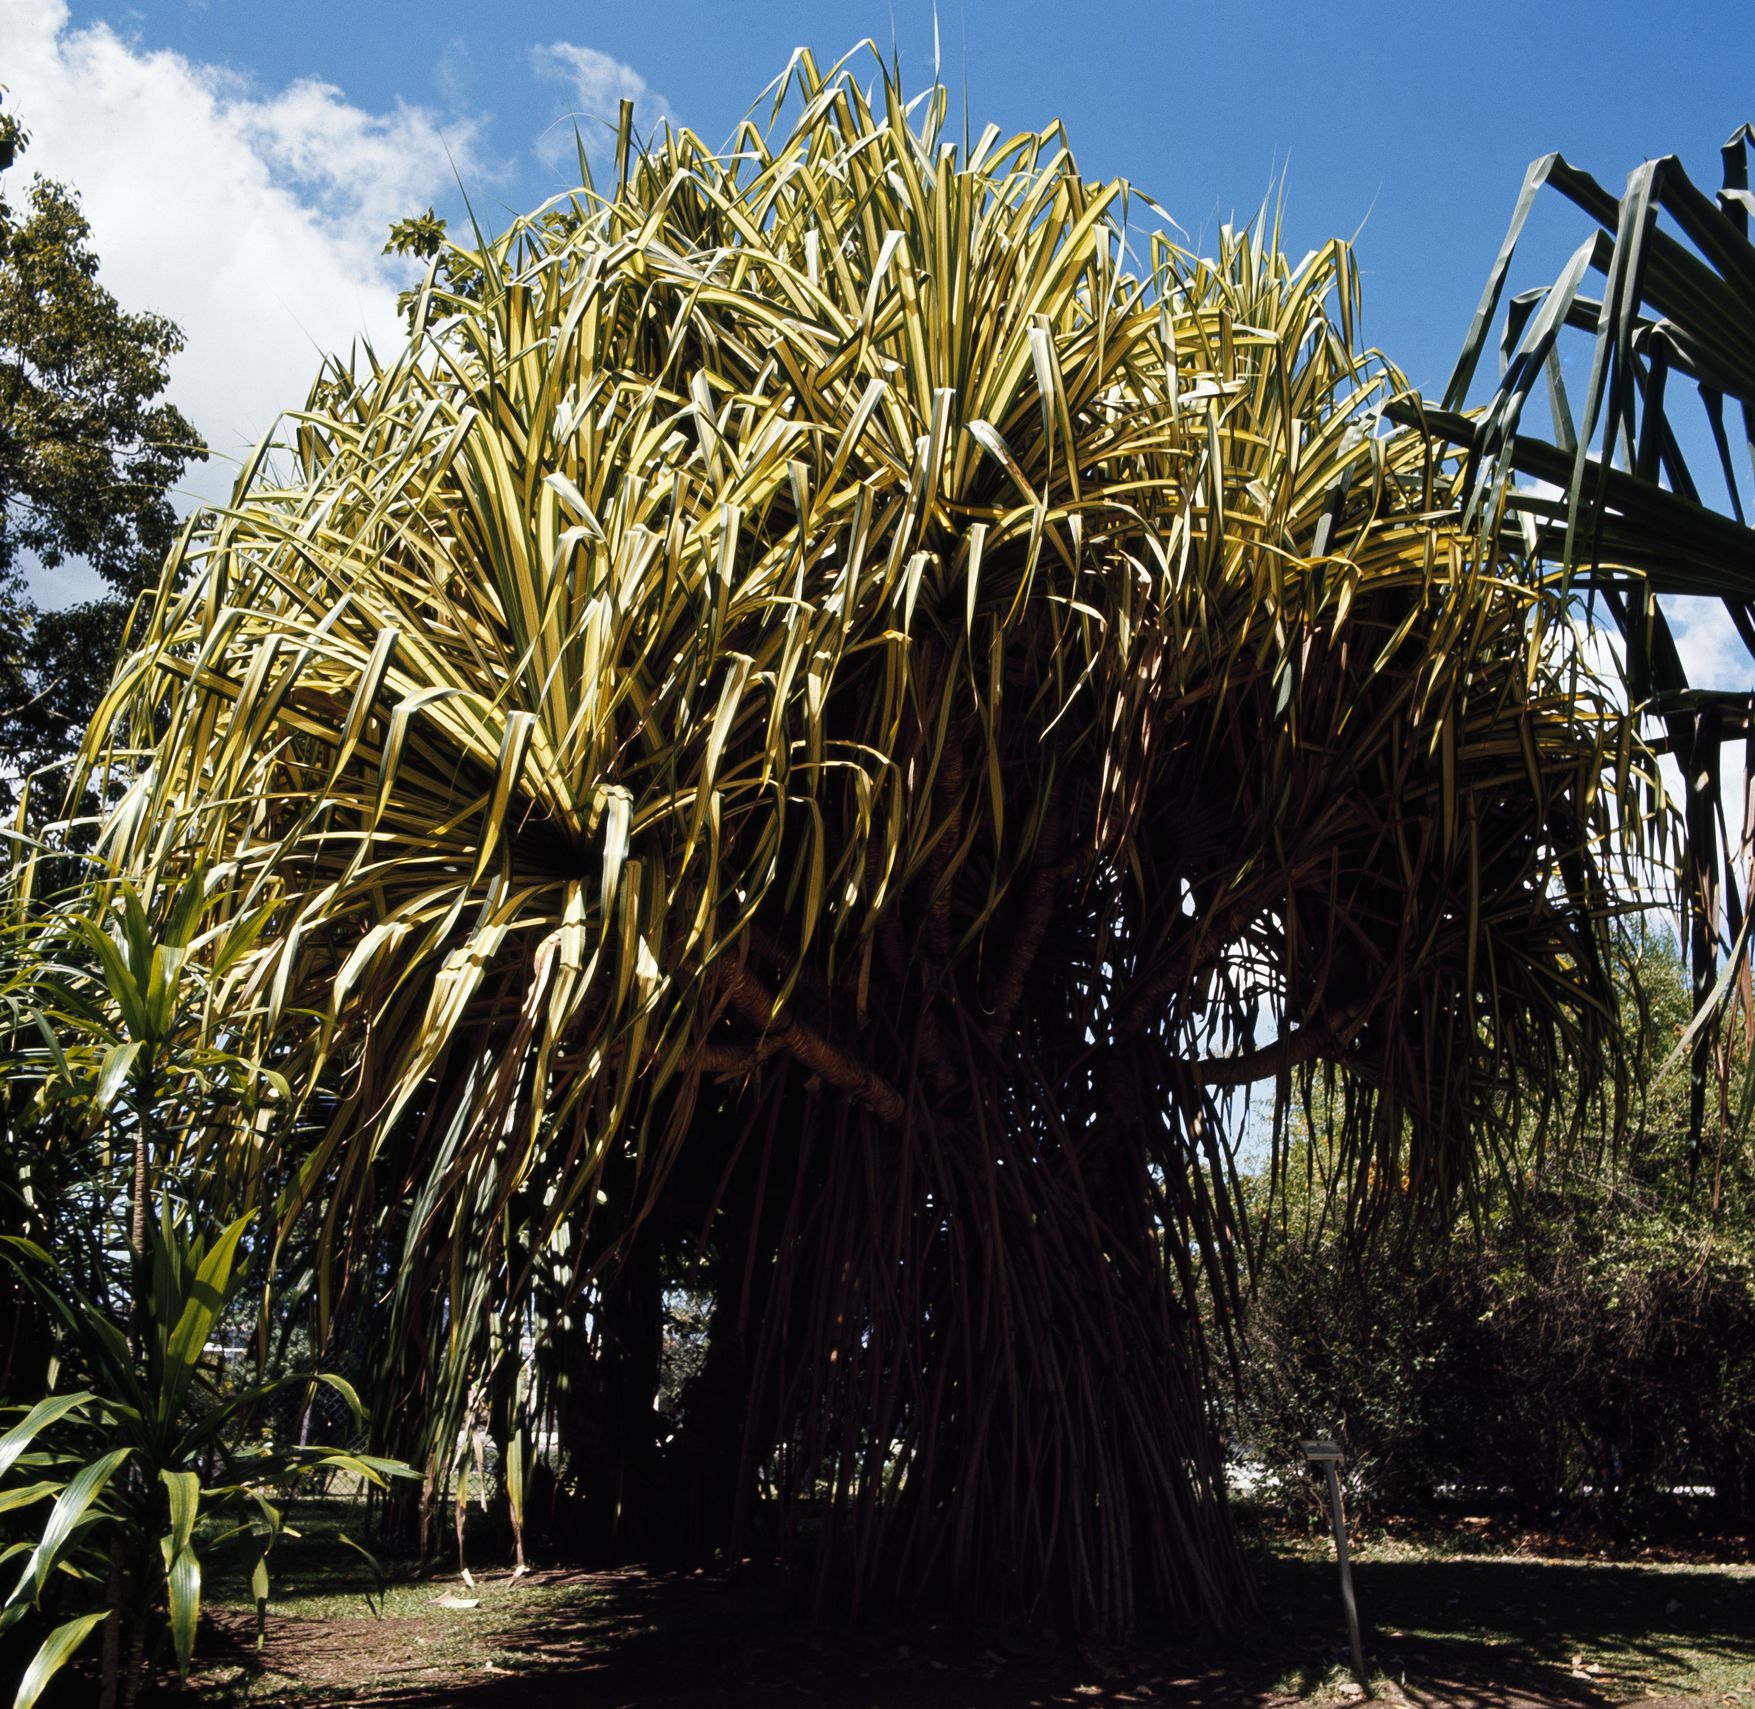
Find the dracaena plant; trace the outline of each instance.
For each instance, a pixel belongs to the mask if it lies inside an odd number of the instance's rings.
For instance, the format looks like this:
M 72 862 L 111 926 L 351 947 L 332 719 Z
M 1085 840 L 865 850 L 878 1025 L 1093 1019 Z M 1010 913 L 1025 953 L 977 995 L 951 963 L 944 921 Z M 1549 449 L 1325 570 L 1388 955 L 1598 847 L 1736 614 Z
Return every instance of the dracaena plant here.
M 127 1299 L 91 1297 L 40 1246 L 16 1236 L 4 1237 L 0 1257 L 53 1326 L 56 1384 L 31 1404 L 7 1408 L 12 1423 L 0 1440 L 0 1634 L 34 1616 L 49 1626 L 20 1678 L 13 1709 L 26 1709 L 98 1628 L 105 1628 L 100 1669 L 104 1702 L 129 1701 L 166 1640 L 185 1678 L 196 1637 L 204 1559 L 228 1545 L 239 1549 L 261 1622 L 268 1594 L 267 1555 L 282 1530 L 282 1492 L 314 1473 L 337 1470 L 378 1485 L 399 1467 L 330 1446 L 281 1446 L 250 1430 L 276 1392 L 297 1385 L 327 1384 L 359 1419 L 359 1400 L 346 1380 L 327 1372 L 286 1373 L 258 1382 L 227 1384 L 209 1349 L 209 1337 L 240 1295 L 251 1213 L 214 1232 L 199 1232 L 166 1199 L 147 1236 L 148 1299 L 143 1333 Z
M 210 1333 L 240 1298 L 254 1209 L 218 1213 L 233 1184 L 184 1166 L 191 1137 L 216 1119 L 241 1119 L 258 1132 L 273 1119 L 286 1087 L 272 1069 L 237 1052 L 210 1014 L 211 972 L 248 943 L 254 925 L 211 927 L 204 875 L 145 891 L 96 871 L 74 889 L 39 898 L 34 885 L 50 851 L 18 841 L 0 878 L 0 1072 L 6 1167 L 0 1193 L 0 1295 L 14 1330 L 0 1388 L 0 1630 L 13 1648 L 48 1627 L 23 1670 L 14 1703 L 27 1706 L 100 1626 L 103 1701 L 129 1701 L 164 1641 L 185 1673 L 196 1631 L 203 1555 L 225 1542 L 239 1545 L 260 1611 L 266 1592 L 265 1554 L 281 1528 L 276 1492 L 318 1468 L 339 1467 L 375 1483 L 395 1468 L 325 1447 L 285 1449 L 246 1434 L 272 1396 L 289 1385 L 327 1383 L 359 1414 L 353 1389 L 332 1373 L 272 1373 L 238 1384 L 209 1353 Z M 178 1208 L 154 1184 L 171 1178 L 193 1197 Z

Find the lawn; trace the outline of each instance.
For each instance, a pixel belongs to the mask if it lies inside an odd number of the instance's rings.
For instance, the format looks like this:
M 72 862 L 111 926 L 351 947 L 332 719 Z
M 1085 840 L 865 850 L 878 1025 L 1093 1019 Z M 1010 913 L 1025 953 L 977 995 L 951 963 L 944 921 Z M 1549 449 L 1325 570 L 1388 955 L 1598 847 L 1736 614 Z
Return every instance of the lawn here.
M 467 1586 L 453 1573 L 389 1582 L 373 1613 L 371 1569 L 332 1540 L 339 1516 L 316 1511 L 282 1549 L 263 1657 L 254 1657 L 252 1616 L 223 1581 L 214 1585 L 214 1618 L 200 1682 L 209 1701 L 285 1706 L 340 1703 L 545 1709 L 550 1705 L 798 1704 L 867 1709 L 1175 1703 L 1221 1707 L 1342 1701 L 1350 1692 L 1334 1563 L 1326 1547 L 1266 1534 L 1255 1546 L 1262 1615 L 1240 1638 L 1193 1647 L 1148 1634 L 1125 1654 L 1068 1650 L 923 1614 L 847 1624 L 800 1615 L 780 1584 L 756 1576 L 546 1569 L 518 1578 L 501 1569 L 475 1573 Z M 1377 1696 L 1431 1705 L 1688 1703 L 1755 1706 L 1755 1568 L 1735 1542 L 1719 1544 L 1720 1558 L 1613 1557 L 1574 1540 L 1500 1533 L 1468 1523 L 1413 1539 L 1376 1533 L 1359 1540 L 1355 1576 Z

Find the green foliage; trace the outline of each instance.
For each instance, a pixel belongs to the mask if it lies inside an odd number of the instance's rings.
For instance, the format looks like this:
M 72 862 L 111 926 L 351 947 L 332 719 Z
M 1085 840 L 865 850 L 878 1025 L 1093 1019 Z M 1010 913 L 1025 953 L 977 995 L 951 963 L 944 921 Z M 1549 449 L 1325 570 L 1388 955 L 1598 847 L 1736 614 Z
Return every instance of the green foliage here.
M 0 1050 L 6 1070 L 4 1151 L 24 1219 L 17 1229 L 60 1251 L 53 1218 L 76 1197 L 89 1202 L 98 1176 L 130 1157 L 134 1179 L 123 1196 L 131 1213 L 121 1240 L 142 1251 L 150 1209 L 149 1178 L 168 1173 L 219 1201 L 236 1187 L 247 1196 L 252 1186 L 210 1168 L 199 1180 L 189 1174 L 189 1152 L 213 1122 L 235 1120 L 259 1135 L 289 1098 L 285 1078 L 267 1062 L 234 1049 L 237 1034 L 217 1014 L 213 974 L 248 949 L 263 921 L 259 913 L 214 920 L 210 878 L 198 870 L 174 884 L 140 889 L 93 873 L 83 883 L 41 899 L 34 888 L 41 869 L 53 872 L 60 863 L 23 840 L 0 888 Z
M 0 802 L 9 802 L 23 775 L 68 756 L 95 709 L 134 601 L 154 579 L 177 530 L 169 494 L 188 462 L 205 455 L 194 429 L 174 406 L 161 401 L 171 359 L 183 345 L 180 331 L 161 315 L 126 313 L 97 279 L 98 265 L 75 193 L 63 185 L 36 177 L 17 207 L 0 195 Z M 80 558 L 101 576 L 109 591 L 101 598 L 60 610 L 38 610 L 25 583 L 25 569 L 32 558 L 49 571 Z M 13 166 L 27 139 L 17 117 L 0 112 L 0 173 Z
M 238 1548 L 261 1615 L 267 1596 L 266 1556 L 283 1528 L 280 1503 L 294 1481 L 337 1470 L 378 1485 L 405 1468 L 325 1446 L 284 1447 L 247 1430 L 276 1391 L 317 1381 L 339 1392 L 357 1419 L 360 1405 L 349 1384 L 331 1373 L 294 1373 L 252 1383 L 229 1382 L 208 1341 L 243 1287 L 246 1216 L 215 1233 L 191 1233 L 166 1199 L 149 1243 L 150 1294 L 145 1334 L 130 1335 L 135 1314 L 124 1289 L 96 1299 L 68 1279 L 62 1267 L 34 1243 L 6 1236 L 0 1255 L 55 1327 L 51 1390 L 31 1405 L 6 1409 L 17 1420 L 0 1441 L 0 1561 L 24 1563 L 0 1610 L 0 1633 L 28 1619 L 53 1623 L 27 1669 L 13 1709 L 23 1709 L 101 1622 L 114 1622 L 117 1638 L 106 1645 L 107 1688 L 123 1653 L 126 1683 L 168 1638 L 179 1672 L 186 1675 L 196 1634 L 204 1560 L 228 1544 Z
M 91 878 L 87 887 L 41 901 L 32 890 L 44 853 L 19 840 L 0 887 L 0 1160 L 0 1302 L 13 1328 L 0 1396 L 13 1427 L 0 1444 L 0 1561 L 23 1561 L 0 1606 L 0 1631 L 35 1646 L 17 1701 L 26 1705 L 102 1624 L 106 1701 L 129 1696 L 164 1641 L 186 1672 L 200 1607 L 202 1563 L 216 1547 L 237 1545 L 259 1601 L 266 1595 L 265 1553 L 281 1530 L 277 1490 L 311 1474 L 338 1469 L 377 1484 L 400 1467 L 321 1447 L 282 1448 L 251 1430 L 272 1423 L 275 1396 L 323 1383 L 359 1418 L 358 1397 L 338 1375 L 269 1368 L 240 1383 L 213 1349 L 218 1327 L 244 1308 L 243 1276 L 251 1209 L 223 1221 L 154 1193 L 154 1181 L 172 1181 L 211 1204 L 225 1202 L 233 1183 L 221 1172 L 189 1170 L 186 1151 L 207 1122 L 234 1113 L 263 1133 L 287 1095 L 276 1071 L 234 1052 L 210 1008 L 209 970 L 247 946 L 254 924 L 243 917 L 215 926 L 202 873 L 153 892 Z
M 319 1312 L 369 1298 L 387 1319 L 377 1406 L 412 1458 L 442 1466 L 508 1321 L 560 1339 L 589 1306 L 601 1355 L 568 1394 L 595 1393 L 597 1506 L 619 1515 L 663 1480 L 732 1547 L 765 1463 L 800 1503 L 830 1491 L 822 1561 L 854 1588 L 942 1589 L 1085 1626 L 1127 1626 L 1142 1602 L 1216 1619 L 1241 1595 L 1189 1304 L 1197 1268 L 1228 1281 L 1242 1231 L 1219 1137 L 1221 1091 L 1328 1059 L 1356 1086 L 1351 1148 L 1440 1202 L 1469 1181 L 1517 1086 L 1533 1100 L 1614 1021 L 1600 943 L 1625 856 L 1650 828 L 1622 809 L 1649 763 L 1577 647 L 1570 608 L 1522 547 L 1455 526 L 1461 468 L 1378 420 L 1399 376 L 1355 342 L 1358 279 L 1343 243 L 1291 263 L 1266 227 L 1224 231 L 1209 258 L 1136 228 L 1142 198 L 1080 172 L 1061 127 L 956 140 L 942 87 L 919 98 L 801 54 L 724 152 L 681 130 L 619 153 L 614 191 L 583 187 L 488 242 L 456 243 L 427 216 L 391 238 L 432 263 L 404 348 L 326 377 L 285 448 L 187 539 L 91 733 L 88 760 L 130 783 L 103 846 L 143 890 L 205 864 L 232 914 L 272 911 L 256 948 L 214 979 L 227 1036 L 284 1068 L 317 1138 L 262 1165 L 298 1182 L 286 1213 L 319 1228 Z M 651 1466 L 662 1349 L 656 1244 L 700 1234 L 723 1287 L 686 1415 L 721 1437 L 673 1478 Z M 214 1129 L 200 1158 L 259 1158 L 250 1136 Z M 1263 1003 L 1281 1037 L 1253 1049 Z
M 1650 721 L 1655 747 L 1671 752 L 1687 780 L 1677 872 L 1697 1014 L 1709 1014 L 1738 975 L 1746 1013 L 1750 976 L 1751 834 L 1734 768 L 1724 766 L 1724 745 L 1743 744 L 1746 778 L 1755 768 L 1755 695 L 1690 683 L 1662 602 L 1671 595 L 1719 599 L 1750 657 L 1755 662 L 1755 530 L 1749 526 L 1755 465 L 1755 245 L 1750 238 L 1749 157 L 1755 129 L 1744 123 L 1721 146 L 1722 185 L 1715 198 L 1695 185 L 1674 155 L 1646 160 L 1629 173 L 1620 197 L 1555 153 L 1532 162 L 1440 409 L 1401 399 L 1389 411 L 1469 450 L 1468 511 L 1496 530 L 1503 514 L 1514 514 L 1568 583 L 1585 589 L 1622 636 L 1629 703 Z M 1461 415 L 1527 219 L 1545 189 L 1585 216 L 1585 237 L 1553 284 L 1507 303 L 1497 384 L 1481 411 Z M 1688 1120 L 1697 1139 L 1706 1121 L 1715 1023 L 1694 1034 Z M 1589 340 L 1591 363 L 1576 412 L 1561 371 Z M 1539 388 L 1547 395 L 1549 440 L 1525 411 Z M 1691 464 L 1684 448 L 1711 443 L 1715 456 Z
M 1669 1490 L 1710 1484 L 1727 1519 L 1745 1523 L 1755 1509 L 1755 1423 L 1746 1404 L 1755 1387 L 1755 1149 L 1735 1104 L 1726 1100 L 1702 1156 L 1691 1143 L 1686 1076 L 1675 1072 L 1652 1085 L 1623 1144 L 1592 1154 L 1543 1155 L 1530 1145 L 1469 1220 L 1409 1234 L 1371 1255 L 1349 1250 L 1336 1224 L 1343 1183 L 1326 1178 L 1320 1134 L 1277 1210 L 1278 1238 L 1261 1271 L 1249 1314 L 1247 1383 L 1232 1431 L 1280 1472 L 1280 1492 L 1301 1501 L 1305 1482 L 1292 1453 L 1297 1436 L 1333 1432 L 1350 1448 L 1354 1502 L 1394 1511 L 1429 1506 L 1438 1488 L 1511 1500 L 1526 1517 L 1583 1512 L 1617 1526 L 1643 1525 L 1671 1506 Z M 1690 1002 L 1674 947 L 1645 945 L 1624 1002 L 1641 1015 L 1648 1072 L 1681 1037 Z M 1730 1092 L 1749 1084 L 1745 1052 L 1731 1064 Z

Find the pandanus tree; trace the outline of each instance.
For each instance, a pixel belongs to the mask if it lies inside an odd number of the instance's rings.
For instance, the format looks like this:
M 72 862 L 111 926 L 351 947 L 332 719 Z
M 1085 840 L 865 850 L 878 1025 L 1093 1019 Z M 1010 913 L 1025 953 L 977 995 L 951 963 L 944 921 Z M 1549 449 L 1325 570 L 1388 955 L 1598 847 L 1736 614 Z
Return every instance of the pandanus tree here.
M 222 906 L 273 921 L 224 977 L 304 1102 L 303 1148 L 265 1158 L 250 1133 L 207 1140 L 206 1164 L 320 1232 L 325 1310 L 387 1312 L 381 1406 L 447 1444 L 493 1349 L 581 1336 L 606 1337 L 653 1242 L 689 1227 L 712 1258 L 715 1314 L 681 1479 L 704 1544 L 743 1522 L 756 1469 L 821 1507 L 824 1570 L 871 1590 L 939 1585 L 1086 1627 L 1126 1625 L 1143 1605 L 1218 1619 L 1245 1597 L 1204 1400 L 1203 1275 L 1225 1326 L 1251 1242 L 1231 1173 L 1229 1094 L 1265 1080 L 1282 1112 L 1318 1069 L 1335 1075 L 1351 1201 L 1363 1226 L 1458 1193 L 1575 1062 L 1614 1061 L 1603 943 L 1644 753 L 1581 652 L 1566 595 L 1514 541 L 1456 522 L 1459 469 L 1378 417 L 1398 377 L 1355 344 L 1356 276 L 1340 244 L 1291 266 L 1265 231 L 1225 231 L 1211 261 L 1130 227 L 1128 186 L 1082 178 L 1060 130 L 953 143 L 940 88 L 916 102 L 797 57 L 769 118 L 716 154 L 685 130 L 620 154 L 614 188 L 581 190 L 486 243 L 441 249 L 401 352 L 324 378 L 279 459 L 265 457 L 180 548 L 94 729 L 89 758 L 134 778 L 104 835 L 121 871 L 206 870 Z

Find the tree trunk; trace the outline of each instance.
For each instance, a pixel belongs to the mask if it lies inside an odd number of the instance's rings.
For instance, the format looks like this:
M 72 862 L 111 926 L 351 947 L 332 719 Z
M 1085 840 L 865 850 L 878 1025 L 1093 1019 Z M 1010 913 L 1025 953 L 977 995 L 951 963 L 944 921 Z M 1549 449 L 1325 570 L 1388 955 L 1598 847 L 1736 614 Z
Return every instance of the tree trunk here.
M 150 1192 L 150 1126 L 152 1106 L 151 1065 L 140 1070 L 135 1081 L 135 1119 L 134 1156 L 130 1197 L 129 1244 L 133 1295 L 129 1315 L 129 1345 L 137 1364 L 144 1356 L 150 1331 L 151 1294 L 151 1269 L 148 1254 L 148 1223 Z
M 121 1659 L 123 1570 L 121 1539 L 112 1536 L 109 1547 L 109 1565 L 106 1586 L 106 1595 L 109 1611 L 104 1622 L 101 1644 L 100 1680 L 100 1709 L 118 1709 Z
M 589 1344 L 582 1334 L 563 1354 L 566 1361 L 566 1402 L 559 1421 L 584 1506 L 581 1534 L 593 1558 L 615 1560 L 645 1558 L 662 1538 L 653 1516 L 660 1501 L 656 1410 L 662 1351 L 662 1296 L 660 1254 L 657 1243 L 642 1233 L 601 1280 L 593 1309 L 595 1332 Z
M 741 1471 L 747 1503 L 752 1467 L 764 1460 L 784 1466 L 784 1505 L 818 1549 L 819 1586 L 836 1597 L 920 1600 L 985 1616 L 1022 1617 L 1064 1632 L 1123 1634 L 1147 1611 L 1211 1627 L 1251 1604 L 1251 1593 L 1225 1501 L 1220 1451 L 1208 1412 L 1193 1271 L 1169 1266 L 1143 1151 L 1111 1121 L 1071 1123 L 1039 1084 L 1033 1106 L 989 1084 L 931 1132 L 895 1130 L 847 1101 L 823 1112 L 821 1141 L 802 1153 L 773 1264 L 774 1292 L 749 1317 L 761 1329 L 755 1353 Z M 746 1505 L 732 1545 L 738 1554 L 760 1543 Z

